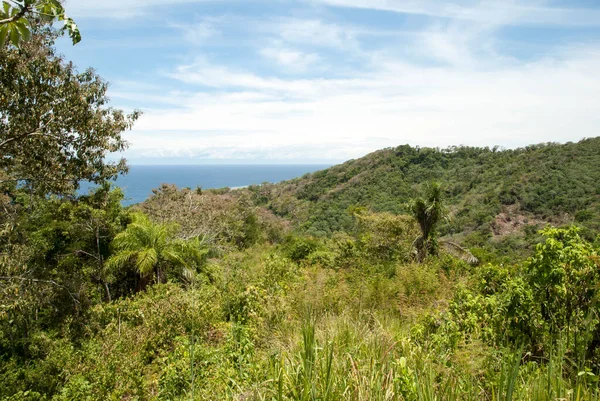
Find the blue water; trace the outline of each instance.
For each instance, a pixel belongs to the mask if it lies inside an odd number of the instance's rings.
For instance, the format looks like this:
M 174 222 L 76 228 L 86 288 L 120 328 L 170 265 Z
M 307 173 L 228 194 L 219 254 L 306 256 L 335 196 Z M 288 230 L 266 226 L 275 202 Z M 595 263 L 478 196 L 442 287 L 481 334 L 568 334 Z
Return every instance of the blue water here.
M 115 184 L 124 190 L 125 198 L 123 205 L 130 205 L 144 201 L 151 194 L 152 189 L 159 187 L 163 183 L 174 184 L 181 188 L 189 187 L 194 189 L 198 186 L 204 189 L 230 187 L 230 188 L 247 186 L 267 182 L 274 183 L 302 176 L 302 175 L 329 167 L 331 165 L 174 165 L 170 166 L 160 165 L 131 166 L 128 174 L 118 178 Z M 80 192 L 86 193 L 92 186 L 88 183 L 82 183 Z

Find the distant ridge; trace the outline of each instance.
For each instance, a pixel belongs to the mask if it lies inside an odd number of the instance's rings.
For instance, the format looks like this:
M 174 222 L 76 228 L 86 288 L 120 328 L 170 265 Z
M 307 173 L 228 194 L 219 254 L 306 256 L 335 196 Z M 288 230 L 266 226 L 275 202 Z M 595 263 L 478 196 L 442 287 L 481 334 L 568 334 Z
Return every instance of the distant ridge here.
M 326 235 L 351 227 L 352 219 L 346 208 L 355 205 L 365 206 L 375 211 L 404 212 L 405 203 L 417 193 L 423 183 L 434 180 L 442 184 L 453 216 L 443 229 L 443 234 L 459 236 L 476 245 L 481 245 L 490 239 L 500 241 L 531 233 L 546 223 L 558 225 L 575 223 L 587 229 L 587 235 L 591 237 L 600 230 L 600 137 L 562 144 L 552 143 L 537 144 L 515 149 L 484 148 L 459 146 L 442 149 L 412 147 L 407 145 L 383 149 L 339 165 L 279 184 L 250 188 L 261 193 L 260 201 L 278 214 L 292 218 L 300 228 L 313 235 Z

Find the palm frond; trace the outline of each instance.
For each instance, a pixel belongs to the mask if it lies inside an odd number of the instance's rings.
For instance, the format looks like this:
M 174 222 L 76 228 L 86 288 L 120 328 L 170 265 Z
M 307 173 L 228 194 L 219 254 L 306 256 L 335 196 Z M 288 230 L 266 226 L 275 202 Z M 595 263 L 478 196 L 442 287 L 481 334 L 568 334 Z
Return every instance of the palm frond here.
M 178 249 L 169 247 L 169 248 L 164 250 L 162 254 L 165 260 L 169 261 L 173 264 L 180 266 L 189 267 L 190 265 L 189 261 L 184 256 Z
M 468 249 L 463 247 L 456 243 L 446 240 L 441 240 L 440 243 L 444 246 L 447 251 L 451 253 L 470 264 L 474 266 L 479 264 L 479 259 L 472 254 Z
M 136 253 L 135 251 L 121 251 L 114 254 L 106 261 L 105 265 L 106 269 L 110 271 L 114 271 L 122 268 L 125 266 L 135 257 Z
M 147 248 L 137 252 L 136 257 L 135 263 L 137 268 L 142 275 L 146 275 L 151 273 L 158 262 L 158 254 L 155 248 Z
M 182 275 L 184 279 L 187 283 L 192 284 L 197 280 L 196 274 L 192 269 L 185 267 L 184 266 L 182 273 Z
M 131 224 L 129 224 L 125 231 L 117 235 L 113 241 L 113 246 L 117 251 L 118 256 L 111 263 L 115 268 L 122 267 L 125 263 L 133 262 L 141 275 L 149 275 L 157 266 L 165 267 L 161 265 L 166 262 L 174 266 L 180 266 L 195 272 L 204 262 L 207 253 L 206 238 L 193 238 L 189 240 L 174 239 L 179 228 L 176 224 L 167 224 L 153 223 L 145 214 L 135 213 Z

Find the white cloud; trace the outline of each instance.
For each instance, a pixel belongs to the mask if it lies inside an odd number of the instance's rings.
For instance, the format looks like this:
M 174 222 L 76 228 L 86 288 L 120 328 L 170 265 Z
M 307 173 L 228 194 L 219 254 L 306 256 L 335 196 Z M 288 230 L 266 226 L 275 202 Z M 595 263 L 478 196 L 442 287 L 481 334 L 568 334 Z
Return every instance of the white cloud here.
M 260 54 L 267 59 L 274 62 L 283 67 L 288 71 L 295 72 L 297 73 L 306 71 L 309 67 L 314 66 L 320 59 L 316 53 L 306 53 L 299 51 L 279 46 L 274 46 L 270 47 L 267 47 L 261 50 Z
M 207 157 L 244 158 L 251 157 L 278 158 L 282 155 L 299 159 L 318 156 L 340 159 L 355 157 L 382 147 L 408 143 L 429 146 L 447 146 L 456 144 L 517 146 L 540 142 L 576 140 L 597 135 L 600 117 L 597 111 L 600 107 L 600 80 L 595 72 L 600 68 L 600 54 L 597 47 L 563 54 L 556 58 L 515 66 L 501 66 L 492 70 L 479 70 L 463 66 L 432 67 L 422 68 L 396 59 L 380 60 L 380 67 L 367 76 L 347 80 L 331 79 L 287 79 L 262 77 L 251 73 L 236 72 L 204 62 L 195 66 L 194 75 L 187 71 L 178 77 L 191 84 L 212 84 L 217 92 L 196 94 L 183 100 L 178 108 L 148 113 L 141 118 L 130 138 L 136 151 L 148 155 L 176 155 L 182 148 L 189 154 Z
M 320 3 L 332 6 L 371 9 L 390 11 L 409 14 L 417 14 L 437 17 L 468 20 L 491 24 L 503 23 L 508 21 L 512 24 L 547 24 L 580 26 L 591 25 L 600 25 L 600 11 L 596 9 L 553 7 L 544 6 L 545 1 L 535 0 L 504 0 L 482 1 L 471 0 L 455 1 L 417 0 L 307 0 L 314 3 Z
M 327 86 L 331 81 L 324 79 L 316 81 L 304 79 L 289 80 L 277 77 L 266 77 L 247 71 L 211 64 L 202 58 L 198 58 L 195 62 L 178 66 L 173 73 L 168 76 L 189 84 L 194 84 L 212 88 L 248 89 L 259 90 L 263 93 L 281 93 L 286 92 L 291 95 L 300 96 L 306 96 L 314 93 L 318 90 L 320 85 Z M 315 86 L 315 82 L 320 83 Z
M 330 17 L 335 7 L 318 15 L 310 14 L 306 19 L 269 16 L 263 21 L 230 14 L 216 22 L 210 16 L 195 24 L 184 21 L 174 27 L 183 31 L 189 43 L 202 44 L 219 34 L 227 44 L 226 51 L 198 52 L 197 48 L 181 55 L 170 69 L 149 86 L 122 81 L 109 92 L 117 100 L 152 104 L 130 133 L 125 134 L 133 145 L 126 157 L 197 157 L 215 159 L 309 160 L 354 158 L 383 147 L 407 143 L 424 146 L 474 145 L 515 147 L 537 142 L 577 140 L 598 135 L 600 100 L 600 42 L 544 44 L 544 58 L 529 57 L 527 62 L 499 49 L 501 27 L 526 24 L 599 25 L 600 15 L 597 10 L 549 8 L 540 0 L 477 1 L 389 0 L 298 0 L 334 6 L 378 9 L 432 17 L 411 26 L 412 32 L 392 37 L 372 21 L 351 23 Z M 136 13 L 164 4 L 164 0 L 108 2 L 87 2 L 86 11 Z M 265 59 L 275 67 L 264 72 Z M 226 37 L 232 26 L 239 36 Z M 167 0 L 169 4 L 194 0 Z M 174 86 L 160 83 L 163 77 Z
M 215 37 L 220 33 L 216 26 L 216 21 L 210 18 L 206 18 L 202 20 L 191 24 L 172 23 L 170 26 L 180 31 L 187 42 L 194 45 L 200 45 L 206 43 L 210 39 Z
M 70 16 L 77 18 L 102 18 L 127 19 L 141 16 L 145 14 L 150 10 L 162 7 L 167 7 L 190 3 L 215 3 L 222 0 L 67 0 L 65 7 Z
M 309 44 L 313 46 L 323 46 L 343 48 L 346 49 L 351 46 L 356 46 L 356 40 L 354 30 L 332 23 L 327 23 L 317 19 L 284 19 L 272 25 L 282 40 L 291 43 Z

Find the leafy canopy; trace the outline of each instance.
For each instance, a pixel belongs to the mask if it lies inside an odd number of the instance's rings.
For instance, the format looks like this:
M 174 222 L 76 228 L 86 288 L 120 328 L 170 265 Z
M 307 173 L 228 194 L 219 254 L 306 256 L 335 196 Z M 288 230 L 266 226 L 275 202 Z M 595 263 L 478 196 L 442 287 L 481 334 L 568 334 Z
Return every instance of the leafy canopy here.
M 67 62 L 55 52 L 53 45 L 58 34 L 50 28 L 36 28 L 35 34 L 30 41 L 17 48 L 0 48 L 0 137 L 0 169 L 13 180 L 28 181 L 37 194 L 67 193 L 77 188 L 79 180 L 88 180 L 98 183 L 111 178 L 126 170 L 125 162 L 109 163 L 105 162 L 106 153 L 123 151 L 128 145 L 121 135 L 124 130 L 131 128 L 139 113 L 126 114 L 108 106 L 107 83 L 90 69 L 80 74 L 71 63 Z
M 52 24 L 55 21 L 59 21 L 64 22 L 63 30 L 67 32 L 72 40 L 73 44 L 78 44 L 81 40 L 81 35 L 79 29 L 74 20 L 66 15 L 64 8 L 59 0 L 15 0 L 11 2 L 3 1 L 0 10 L 0 47 L 3 47 L 7 41 L 16 47 L 20 46 L 21 41 L 29 41 L 32 34 L 32 20 L 34 25 L 39 22 Z

